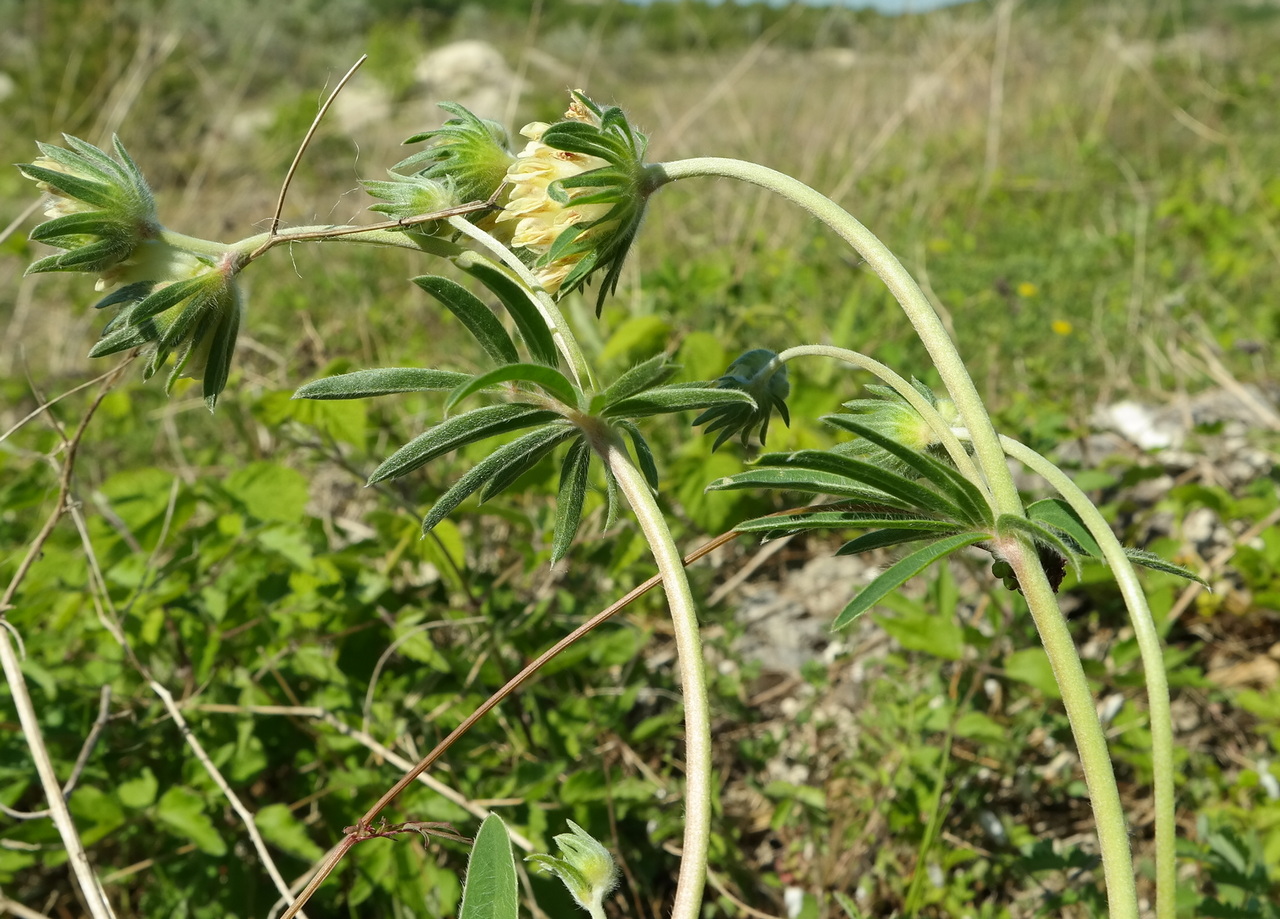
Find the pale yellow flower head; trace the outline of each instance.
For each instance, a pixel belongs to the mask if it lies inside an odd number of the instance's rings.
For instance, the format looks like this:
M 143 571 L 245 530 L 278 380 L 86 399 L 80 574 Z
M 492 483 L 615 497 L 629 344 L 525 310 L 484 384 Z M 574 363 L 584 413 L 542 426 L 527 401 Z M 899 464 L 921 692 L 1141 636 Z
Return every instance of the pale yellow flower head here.
M 511 190 L 497 223 L 514 224 L 510 244 L 533 255 L 533 269 L 540 285 L 553 295 L 580 287 L 599 267 L 607 270 L 602 296 L 616 285 L 618 273 L 643 212 L 643 153 L 647 142 L 644 136 L 632 130 L 618 108 L 601 109 L 577 92 L 563 120 L 555 124 L 530 123 L 520 133 L 529 140 L 506 175 Z

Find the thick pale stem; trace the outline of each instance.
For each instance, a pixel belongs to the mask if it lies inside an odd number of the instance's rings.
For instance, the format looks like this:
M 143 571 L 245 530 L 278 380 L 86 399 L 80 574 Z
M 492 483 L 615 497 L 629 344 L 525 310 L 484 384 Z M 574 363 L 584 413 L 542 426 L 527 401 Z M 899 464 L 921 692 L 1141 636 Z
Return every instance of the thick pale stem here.
M 698 919 L 706 877 L 712 807 L 710 718 L 705 672 L 696 607 L 682 559 L 654 495 L 624 449 L 613 438 L 602 433 L 592 438 L 592 446 L 602 457 L 631 506 L 657 564 L 669 606 L 677 648 L 685 716 L 685 824 L 682 856 L 671 919 Z
M 1176 911 L 1176 842 L 1173 733 L 1168 684 L 1160 638 L 1143 590 L 1133 566 L 1106 520 L 1087 496 L 1061 469 L 1030 448 L 1010 438 L 1002 436 L 1001 442 L 1007 454 L 1025 465 L 1052 485 L 1078 514 L 1099 546 L 1128 608 L 1143 664 L 1147 691 L 1153 755 L 1156 882 L 1156 912 L 1158 919 L 1173 919 Z
M 652 186 L 684 178 L 719 176 L 738 179 L 772 191 L 800 206 L 843 238 L 879 276 L 898 301 L 925 346 L 971 438 L 977 461 L 999 514 L 1024 515 L 1023 507 L 989 414 L 953 342 L 922 290 L 889 249 L 855 218 L 830 199 L 789 176 L 756 164 L 725 158 L 696 158 L 649 167 Z M 1022 582 L 1028 585 L 1027 600 L 1059 684 L 1090 789 L 1108 892 L 1109 908 L 1112 919 L 1137 919 L 1137 898 L 1123 810 L 1098 716 L 1068 629 L 1035 552 L 1013 552 L 1010 561 Z

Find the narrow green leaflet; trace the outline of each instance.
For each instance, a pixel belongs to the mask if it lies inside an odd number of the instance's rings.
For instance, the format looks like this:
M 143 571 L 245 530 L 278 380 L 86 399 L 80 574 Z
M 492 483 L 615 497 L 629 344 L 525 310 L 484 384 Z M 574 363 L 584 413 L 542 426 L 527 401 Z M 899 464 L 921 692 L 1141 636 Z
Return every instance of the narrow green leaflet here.
M 1160 572 L 1177 576 L 1200 584 L 1207 588 L 1210 587 L 1209 582 L 1189 569 L 1170 562 L 1155 554 L 1139 549 L 1128 547 L 1124 547 L 1125 554 L 1132 563 Z
M 475 253 L 468 252 L 454 260 L 459 267 L 478 280 L 497 297 L 512 317 L 521 336 L 535 361 L 550 367 L 558 366 L 558 354 L 552 334 L 536 303 L 525 289 L 504 271 Z
M 859 554 L 876 549 L 885 548 L 939 536 L 937 530 L 919 529 L 885 529 L 868 532 L 842 545 L 836 552 L 836 556 L 846 556 Z
M 754 400 L 744 392 L 735 390 L 692 386 L 675 385 L 651 389 L 605 407 L 604 414 L 608 417 L 624 417 L 635 418 L 736 403 L 754 405 Z
M 293 398 L 321 400 L 356 399 L 397 393 L 452 390 L 469 379 L 471 375 L 450 371 L 416 368 L 377 368 L 356 371 L 315 380 L 304 385 L 295 392 Z
M 588 484 L 591 451 L 584 441 L 578 440 L 567 452 L 564 459 L 557 498 L 551 562 L 555 564 L 567 554 L 579 527 Z
M 458 919 L 518 919 L 517 879 L 513 853 L 505 825 L 498 815 L 490 815 L 483 822 L 478 832 L 469 858 Z
M 565 376 L 555 369 L 541 364 L 515 363 L 505 365 L 470 379 L 460 385 L 451 392 L 445 405 L 446 412 L 450 411 L 457 403 L 476 392 L 504 382 L 525 382 L 537 386 L 571 408 L 581 408 L 582 395 Z
M 887 595 L 938 560 L 964 547 L 989 539 L 991 534 L 967 532 L 941 539 L 922 548 L 900 560 L 882 573 L 853 599 L 836 618 L 832 625 L 833 632 L 845 628 Z
M 523 454 L 514 457 L 494 473 L 479 491 L 479 501 L 483 503 L 504 491 L 512 485 L 526 472 L 533 468 L 549 453 L 561 443 L 579 434 L 574 428 L 563 424 L 550 426 L 561 432 L 559 436 L 535 445 Z
M 457 283 L 439 276 L 421 276 L 413 279 L 414 283 L 430 294 L 456 315 L 472 334 L 495 363 L 502 364 L 518 362 L 519 357 L 514 344 L 498 319 L 487 305 Z
M 593 398 L 591 408 L 592 412 L 597 412 L 620 401 L 662 384 L 679 370 L 679 365 L 670 362 L 665 354 L 660 354 L 640 363 L 623 373 L 604 391 Z
M 471 495 L 514 464 L 525 464 L 521 470 L 528 469 L 527 460 L 528 456 L 546 448 L 548 444 L 553 446 L 573 434 L 573 430 L 562 425 L 551 424 L 540 428 L 502 446 L 489 456 L 475 465 L 439 498 L 423 520 L 422 533 L 427 533 Z
M 647 441 L 643 436 L 638 426 L 628 420 L 620 420 L 615 423 L 617 427 L 625 431 L 630 438 L 635 451 L 637 464 L 651 488 L 657 490 L 659 483 L 659 474 L 653 453 Z
M 977 525 L 990 524 L 992 516 L 991 508 L 982 491 L 972 482 L 953 467 L 927 454 L 913 449 L 890 438 L 873 428 L 854 420 L 846 419 L 840 425 L 887 451 L 934 485 L 965 511 L 967 522 Z
M 812 469 L 844 476 L 862 484 L 878 489 L 896 497 L 907 506 L 941 517 L 964 520 L 967 515 L 949 498 L 917 482 L 873 464 L 827 451 L 803 450 L 788 454 L 769 454 L 760 458 L 760 465 L 782 465 Z
M 467 444 L 503 433 L 548 422 L 558 417 L 555 412 L 520 404 L 501 404 L 484 406 L 449 419 L 419 435 L 391 455 L 371 474 L 368 484 L 403 475 L 438 457 Z
M 859 484 L 844 476 L 808 469 L 758 466 L 747 471 L 715 480 L 707 486 L 707 491 L 753 489 L 761 487 L 846 498 L 910 510 L 912 505 L 882 491 Z
M 1082 520 L 1066 501 L 1058 498 L 1046 498 L 1028 505 L 1026 512 L 1029 519 L 1051 527 L 1065 534 L 1078 545 L 1077 551 L 1095 558 L 1101 558 L 1101 549 Z
M 860 511 L 817 511 L 786 516 L 775 516 L 752 519 L 734 527 L 739 532 L 783 531 L 792 532 L 815 529 L 865 529 L 875 527 L 894 529 L 913 529 L 934 532 L 955 532 L 958 528 L 956 523 L 928 518 L 910 517 L 898 514 L 873 513 Z

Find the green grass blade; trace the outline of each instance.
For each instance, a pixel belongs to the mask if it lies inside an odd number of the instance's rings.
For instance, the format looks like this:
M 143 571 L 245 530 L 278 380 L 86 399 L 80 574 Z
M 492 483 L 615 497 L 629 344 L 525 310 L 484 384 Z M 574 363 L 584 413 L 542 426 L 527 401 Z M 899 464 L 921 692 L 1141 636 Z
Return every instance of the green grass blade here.
M 467 444 L 514 430 L 547 422 L 559 417 L 555 412 L 518 404 L 502 404 L 481 407 L 449 419 L 420 434 L 389 457 L 371 475 L 368 484 L 403 475 L 423 465 L 433 459 Z
M 452 390 L 469 379 L 470 375 L 451 371 L 417 368 L 375 368 L 336 375 L 316 380 L 303 385 L 293 395 L 293 399 L 332 400 L 364 398 L 398 393 Z
M 836 618 L 832 625 L 833 632 L 845 628 L 887 595 L 938 560 L 964 547 L 989 539 L 989 533 L 964 532 L 942 539 L 922 548 L 900 560 L 882 573 L 853 599 Z
M 518 919 L 517 876 L 512 848 L 505 825 L 499 816 L 492 814 L 484 820 L 476 837 L 468 862 L 458 919 Z
M 514 344 L 498 319 L 487 305 L 457 283 L 439 276 L 421 276 L 413 279 L 414 283 L 433 296 L 454 314 L 472 334 L 495 363 L 502 364 L 518 362 L 519 357 Z

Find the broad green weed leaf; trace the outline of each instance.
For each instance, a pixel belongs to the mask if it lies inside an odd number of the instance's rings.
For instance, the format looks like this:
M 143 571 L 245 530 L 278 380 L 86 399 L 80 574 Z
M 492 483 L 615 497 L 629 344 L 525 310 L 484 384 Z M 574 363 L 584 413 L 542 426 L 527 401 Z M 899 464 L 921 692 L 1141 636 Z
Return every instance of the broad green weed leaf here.
M 985 533 L 963 533 L 940 540 L 922 548 L 897 562 L 879 576 L 856 596 L 835 619 L 832 626 L 833 631 L 846 627 L 888 594 L 938 560 L 964 547 L 991 538 Z
M 156 818 L 173 833 L 193 843 L 206 854 L 216 856 L 225 855 L 227 850 L 225 842 L 215 829 L 212 821 L 204 811 L 203 799 L 193 791 L 180 786 L 175 786 L 166 791 L 157 804 Z
M 327 377 L 304 384 L 293 395 L 294 399 L 329 400 L 356 399 L 398 393 L 451 390 L 471 378 L 468 374 L 441 370 L 418 368 L 374 368 Z
M 469 860 L 458 919 L 518 919 L 517 882 L 514 858 L 509 838 L 504 823 L 497 815 L 491 815 L 484 820 L 476 837 Z
M 263 808 L 254 816 L 254 822 L 266 841 L 286 853 L 308 861 L 317 861 L 324 855 L 323 849 L 311 839 L 304 824 L 295 817 L 286 804 L 273 804 Z
M 1038 647 L 1031 647 L 1011 653 L 1005 657 L 1004 668 L 1006 675 L 1010 678 L 1034 687 L 1047 697 L 1056 699 L 1061 697 L 1048 657 L 1044 650 Z
M 243 504 L 250 515 L 262 521 L 296 522 L 301 520 L 309 497 L 307 479 L 296 470 L 268 461 L 259 461 L 236 470 L 222 483 L 225 491 Z
M 121 803 L 130 808 L 139 809 L 150 806 L 155 800 L 158 789 L 158 782 L 153 772 L 148 767 L 143 767 L 142 773 L 138 777 L 126 781 L 117 786 L 116 792 Z
M 900 612 L 893 616 L 874 616 L 875 621 L 907 650 L 917 651 L 947 660 L 959 660 L 963 654 L 964 645 L 962 628 L 953 618 L 953 610 L 945 609 L 935 613 L 931 612 L 922 605 L 912 605 L 907 612 Z
M 624 360 L 632 362 L 649 358 L 662 351 L 671 333 L 671 326 L 667 321 L 657 316 L 650 315 L 631 318 L 622 323 L 611 335 L 600 354 L 601 363 Z
M 518 363 L 519 357 L 515 347 L 505 329 L 489 307 L 464 288 L 452 281 L 439 276 L 421 276 L 413 279 L 414 283 L 433 296 L 457 316 L 496 364 Z

